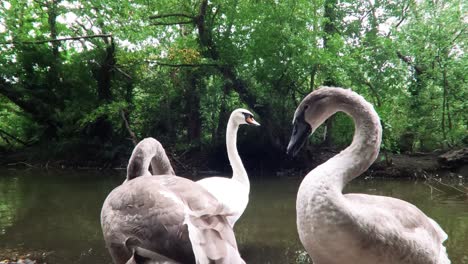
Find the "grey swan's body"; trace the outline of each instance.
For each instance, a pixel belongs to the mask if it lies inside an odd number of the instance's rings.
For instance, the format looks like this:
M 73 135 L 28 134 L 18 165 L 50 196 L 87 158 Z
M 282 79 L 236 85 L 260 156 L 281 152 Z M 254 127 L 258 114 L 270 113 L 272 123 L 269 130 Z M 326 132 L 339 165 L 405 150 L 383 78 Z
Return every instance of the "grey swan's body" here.
M 229 119 L 226 132 L 226 144 L 228 156 L 233 171 L 233 175 L 231 178 L 219 177 L 208 177 L 196 182 L 201 185 L 213 195 L 232 212 L 232 215 L 227 217 L 230 224 L 233 227 L 236 222 L 241 216 L 246 208 L 249 200 L 250 186 L 249 178 L 238 153 L 236 144 L 237 140 L 237 133 L 239 126 L 245 124 L 259 126 L 260 124 L 254 120 L 253 115 L 249 110 L 239 108 L 232 112 Z
M 104 202 L 101 213 L 101 224 L 106 245 L 115 263 L 157 263 L 161 264 L 188 263 L 244 263 L 238 252 L 234 233 L 226 218 L 231 213 L 207 191 L 201 186 L 190 180 L 174 175 L 172 167 L 161 144 L 153 138 L 146 138 L 135 147 L 127 169 L 127 180 L 111 192 Z M 151 161 L 153 172 L 170 173 L 162 175 L 151 175 L 147 169 Z
M 372 105 L 355 92 L 339 88 L 323 87 L 305 97 L 296 110 L 293 123 L 294 129 L 286 152 L 295 155 L 312 132 L 334 113 L 341 111 L 349 115 L 355 123 L 355 133 L 352 144 L 343 151 L 308 173 L 299 187 L 296 204 L 297 226 L 300 239 L 315 264 L 336 264 L 349 263 L 372 264 L 441 264 L 450 263 L 443 242 L 447 239 L 447 235 L 435 221 L 428 217 L 415 206 L 405 201 L 389 197 L 360 194 L 342 194 L 342 190 L 347 183 L 368 169 L 378 155 L 382 132 L 379 118 Z

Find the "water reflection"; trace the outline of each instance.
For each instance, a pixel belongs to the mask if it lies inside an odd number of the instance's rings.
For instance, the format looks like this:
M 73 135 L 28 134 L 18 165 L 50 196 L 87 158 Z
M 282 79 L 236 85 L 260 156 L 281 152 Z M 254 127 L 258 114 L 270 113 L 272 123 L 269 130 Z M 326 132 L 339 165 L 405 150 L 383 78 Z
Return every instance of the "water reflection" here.
M 21 194 L 24 193 L 19 190 L 17 182 L 17 178 L 12 178 L 12 180 L 4 183 L 5 184 L 0 184 L 0 201 L 2 201 L 0 204 L 0 235 L 4 235 L 7 228 L 12 226 L 16 220 L 18 208 L 21 208 L 22 197 Z
M 99 213 L 104 199 L 111 190 L 122 182 L 123 173 L 79 172 L 62 171 L 50 172 L 18 171 L 0 171 L 0 256 L 5 256 L 5 251 L 12 250 L 23 252 L 46 252 L 48 263 L 110 263 L 110 258 L 104 247 L 99 222 Z M 296 232 L 295 205 L 296 194 L 300 181 L 292 179 L 284 180 L 258 180 L 252 183 L 251 190 L 250 203 L 244 215 L 238 222 L 235 229 L 238 243 L 243 257 L 249 263 L 309 263 Z M 449 235 L 447 246 L 452 263 L 468 263 L 468 235 L 468 204 L 465 197 L 446 196 L 432 190 L 422 182 L 413 181 L 379 180 L 361 180 L 354 182 L 346 188 L 346 192 L 360 192 L 372 194 L 387 195 L 403 199 L 415 204 L 438 222 Z

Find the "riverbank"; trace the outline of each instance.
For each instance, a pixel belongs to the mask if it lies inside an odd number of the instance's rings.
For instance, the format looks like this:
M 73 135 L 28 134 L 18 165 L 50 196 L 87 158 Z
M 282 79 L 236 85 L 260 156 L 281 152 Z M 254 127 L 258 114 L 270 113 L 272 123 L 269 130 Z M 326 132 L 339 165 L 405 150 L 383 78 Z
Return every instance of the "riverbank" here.
M 30 251 L 22 249 L 18 249 L 2 248 L 0 251 L 0 264 L 44 264 L 49 263 L 49 255 L 53 254 L 53 252 L 41 251 Z
M 455 150 L 424 153 L 414 153 L 402 154 L 382 152 L 374 163 L 364 175 L 368 177 L 403 178 L 426 178 L 429 174 L 441 177 L 459 177 L 468 178 L 468 147 Z M 301 156 L 293 159 L 281 153 L 258 154 L 252 151 L 240 151 L 245 166 L 251 175 L 295 176 L 300 177 L 338 153 L 338 149 L 324 148 L 319 148 L 312 151 L 306 152 Z M 0 166 L 15 169 L 63 169 L 96 170 L 110 169 L 125 170 L 130 153 L 124 153 L 112 161 L 86 160 L 54 159 L 41 160 L 29 152 L 16 152 L 14 153 L 0 154 Z M 174 168 L 178 174 L 193 175 L 215 173 L 230 173 L 229 162 L 225 153 L 188 151 L 180 153 L 174 153 L 168 150 L 168 155 Z

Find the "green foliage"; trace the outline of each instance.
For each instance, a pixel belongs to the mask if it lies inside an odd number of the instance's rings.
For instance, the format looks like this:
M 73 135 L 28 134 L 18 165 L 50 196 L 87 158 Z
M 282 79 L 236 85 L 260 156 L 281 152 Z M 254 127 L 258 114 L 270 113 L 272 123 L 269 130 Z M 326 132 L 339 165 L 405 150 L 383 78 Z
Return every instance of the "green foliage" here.
M 110 117 L 109 120 L 111 120 L 114 125 L 119 125 L 122 120 L 120 119 L 120 115 L 121 111 L 127 107 L 127 103 L 125 102 L 112 102 L 112 103 L 100 105 L 100 106 L 86 115 L 78 121 L 78 123 L 79 127 L 84 128 L 84 127 L 93 123 L 99 118 L 104 117 L 102 116 Z
M 0 128 L 27 142 L 55 142 L 72 148 L 97 136 L 111 147 L 109 157 L 118 152 L 117 145 L 129 136 L 120 114 L 122 110 L 128 113 L 128 120 L 137 137 L 154 136 L 167 145 L 179 150 L 223 146 L 223 134 L 230 111 L 240 106 L 257 111 L 265 131 L 256 142 L 262 142 L 265 148 L 284 148 L 290 133 L 289 125 L 294 109 L 304 96 L 324 83 L 351 88 L 373 103 L 381 118 L 384 129 L 383 148 L 392 151 L 430 150 L 466 144 L 467 119 L 466 50 L 466 8 L 459 0 L 410 2 L 406 1 L 333 1 L 315 0 L 255 1 L 233 0 L 193 1 L 171 0 L 151 2 L 141 0 L 112 2 L 94 1 L 48 2 L 43 5 L 33 1 L 13 0 L 0 3 Z M 347 145 L 352 138 L 353 126 L 348 117 L 342 115 L 334 118 L 332 131 L 318 130 L 313 142 L 320 143 L 328 132 L 336 145 Z M 59 38 L 90 36 L 97 34 L 112 34 L 112 37 L 95 37 L 49 43 L 53 33 Z M 0 145 L 18 147 L 22 145 L 0 139 Z M 201 17 L 203 3 L 207 4 L 206 13 Z M 111 126 L 103 130 L 101 120 Z M 150 19 L 151 14 L 161 16 Z

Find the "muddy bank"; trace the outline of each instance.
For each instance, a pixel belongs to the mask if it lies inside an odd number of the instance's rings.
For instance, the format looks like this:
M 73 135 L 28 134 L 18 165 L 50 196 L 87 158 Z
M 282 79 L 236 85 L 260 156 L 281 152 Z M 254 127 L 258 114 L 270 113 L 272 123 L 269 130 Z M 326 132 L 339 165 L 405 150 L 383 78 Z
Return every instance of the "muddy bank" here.
M 468 177 L 468 148 L 450 151 L 446 152 L 426 153 L 401 154 L 381 153 L 376 161 L 369 170 L 370 176 L 381 177 L 392 177 L 397 178 L 401 177 L 420 178 L 425 178 L 436 175 L 438 177 Z M 455 152 L 463 155 L 454 156 L 450 156 Z
M 401 178 L 420 178 L 422 179 L 435 176 L 444 178 L 451 177 L 457 177 L 468 178 L 468 148 L 459 149 L 457 150 L 426 153 L 399 154 L 382 151 L 379 156 L 373 164 L 363 175 L 370 177 Z M 317 166 L 325 162 L 340 152 L 340 150 L 329 148 L 319 148 L 305 153 L 300 157 L 295 160 L 296 166 L 293 166 L 289 169 L 282 170 L 276 174 L 282 176 L 287 176 L 287 174 L 293 174 L 304 175 Z M 456 152 L 461 155 L 445 155 Z M 296 167 L 301 164 L 303 167 Z M 452 158 L 447 159 L 447 156 Z
M 51 256 L 54 252 L 40 251 L 27 251 L 22 249 L 18 249 L 2 248 L 0 251 L 0 264 L 45 264 L 50 262 Z
M 438 177 L 460 177 L 468 178 L 468 147 L 455 150 L 424 153 L 401 154 L 381 152 L 378 158 L 365 174 L 369 177 L 405 178 L 426 178 L 437 174 Z M 274 153 L 248 149 L 239 151 L 245 167 L 251 176 L 257 175 L 262 177 L 287 176 L 300 177 L 340 152 L 340 150 L 329 148 L 316 148 L 310 151 L 304 151 L 301 156 L 294 158 L 288 157 L 282 152 Z M 32 159 L 28 157 L 27 153 L 0 154 L 0 166 L 18 169 L 96 169 L 114 169 L 125 170 L 130 153 L 110 162 L 99 162 L 95 160 L 48 160 Z M 224 174 L 231 174 L 231 168 L 224 148 L 217 151 L 188 151 L 177 153 L 168 150 L 168 155 L 176 172 L 181 175 L 197 175 L 212 171 Z
M 404 178 L 423 178 L 430 174 L 441 171 L 450 171 L 446 168 L 444 168 L 439 164 L 437 155 L 431 154 L 418 154 L 414 155 L 404 154 L 393 154 L 380 154 L 378 160 L 368 169 L 367 175 L 373 177 L 381 177 Z

